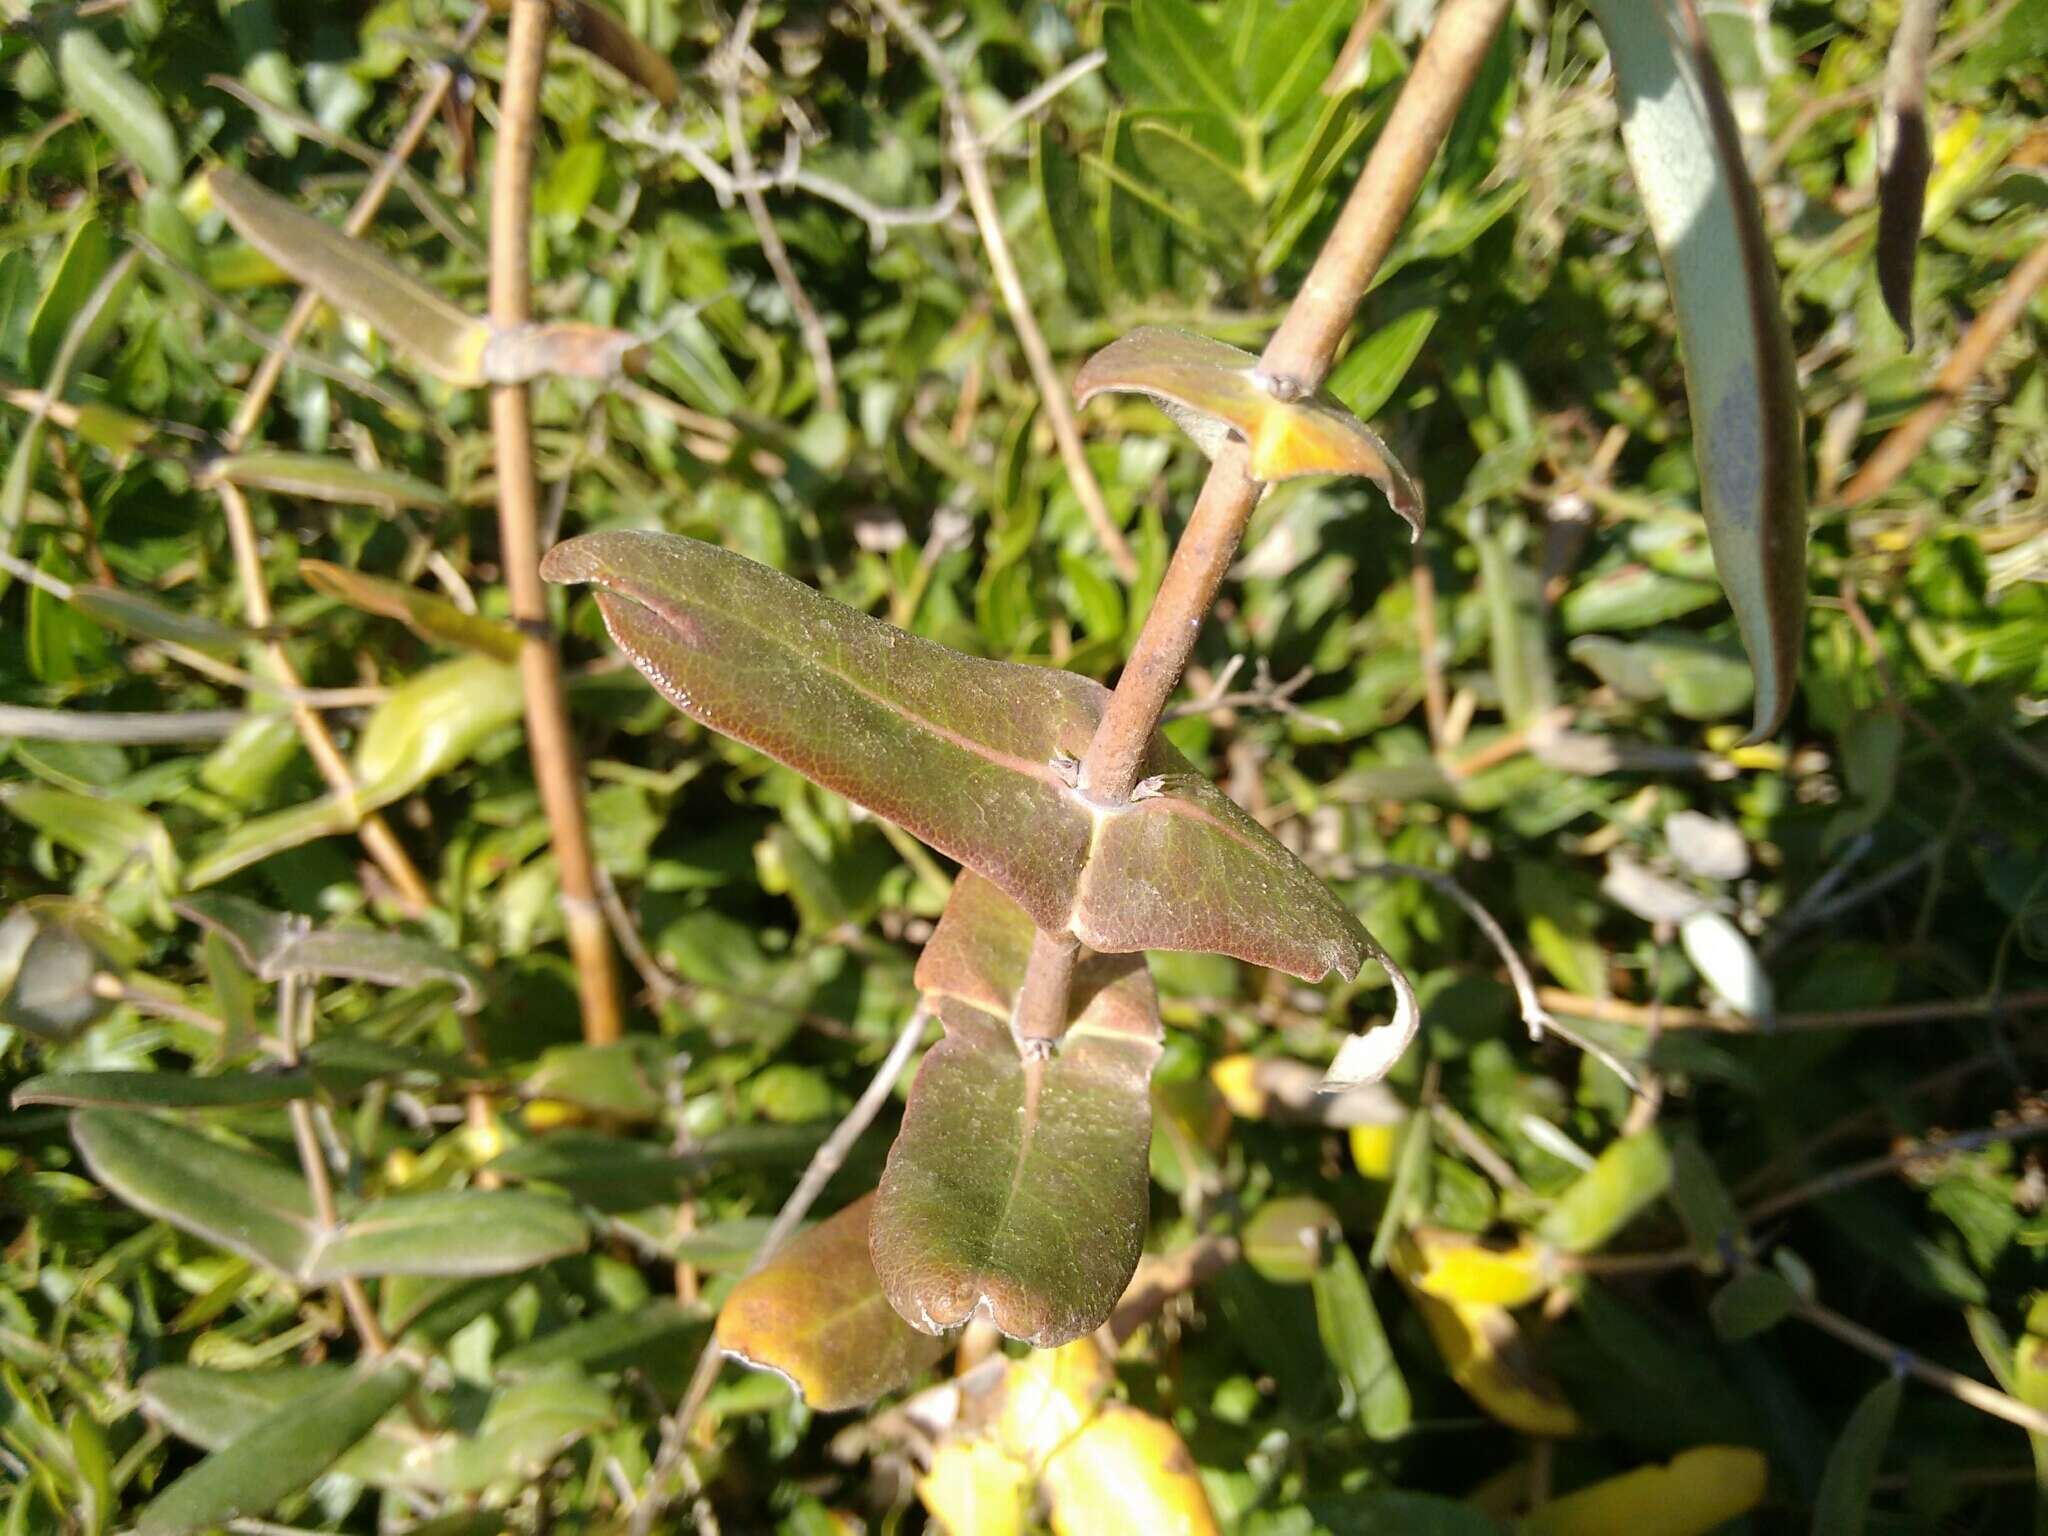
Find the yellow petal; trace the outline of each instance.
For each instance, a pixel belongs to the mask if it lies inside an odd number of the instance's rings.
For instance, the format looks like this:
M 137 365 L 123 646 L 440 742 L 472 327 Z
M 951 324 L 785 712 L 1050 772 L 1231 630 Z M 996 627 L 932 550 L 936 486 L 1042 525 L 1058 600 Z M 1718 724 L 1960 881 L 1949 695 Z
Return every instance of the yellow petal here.
M 1120 1403 L 1109 1403 L 1046 1467 L 1043 1479 L 1051 1508 L 1051 1527 L 1056 1536 L 1214 1536 L 1218 1529 L 1193 1460 L 1178 1434 L 1164 1421 Z
M 917 1492 L 936 1526 L 952 1536 L 1021 1536 L 1031 1495 L 1030 1470 L 987 1441 L 948 1440 L 938 1445 L 929 1472 L 917 1481 Z
M 1663 1466 L 1647 1466 L 1591 1485 L 1537 1508 L 1524 1523 L 1525 1536 L 1607 1536 L 1618 1531 L 1634 1536 L 1700 1536 L 1751 1510 L 1762 1500 L 1768 1480 L 1768 1460 L 1761 1452 L 1745 1447 L 1709 1445 L 1688 1449 Z

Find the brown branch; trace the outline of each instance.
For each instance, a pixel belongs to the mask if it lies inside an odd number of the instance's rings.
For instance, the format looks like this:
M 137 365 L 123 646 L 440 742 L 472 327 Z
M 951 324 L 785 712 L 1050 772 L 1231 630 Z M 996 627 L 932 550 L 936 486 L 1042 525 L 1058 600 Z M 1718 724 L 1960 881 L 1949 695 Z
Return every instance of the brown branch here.
M 1291 380 L 1306 391 L 1319 387 L 1362 296 L 1393 242 L 1509 7 L 1506 0 L 1446 0 L 1333 231 L 1261 358 L 1267 375 Z M 1114 807 L 1129 802 L 1155 730 L 1232 560 L 1261 487 L 1248 477 L 1246 445 L 1233 439 L 1217 456 L 1134 649 L 1083 763 L 1080 784 L 1095 801 Z
M 1096 537 L 1120 577 L 1128 584 L 1138 578 L 1137 560 L 1112 517 L 1087 457 L 1064 382 L 1060 377 L 1026 291 L 1006 235 L 985 162 L 992 140 L 1051 99 L 1054 85 L 1062 88 L 1101 63 L 1098 54 L 1077 60 L 1011 110 L 988 137 L 975 133 L 956 74 L 931 36 L 899 0 L 873 0 L 879 10 L 925 62 L 939 84 L 948 117 L 948 151 L 956 164 L 1003 302 L 1023 350 L 1071 484 Z
M 1932 1362 L 1819 1303 L 1800 1300 L 1793 1314 L 1888 1366 L 1981 1411 L 2021 1427 L 2033 1434 L 2048 1434 L 2048 1414 L 1982 1382 Z
M 584 1037 L 593 1044 L 617 1040 L 624 1030 L 613 948 L 596 891 L 584 804 L 582 775 L 571 732 L 560 664 L 539 572 L 539 496 L 534 465 L 530 387 L 521 384 L 492 386 L 490 404 L 497 468 L 501 553 L 512 620 L 522 631 L 520 662 L 529 748 L 559 870 L 565 933 L 576 966 Z M 531 178 L 549 12 L 548 0 L 513 0 L 491 189 L 489 314 L 493 324 L 512 328 L 531 321 Z
M 2048 1120 L 2030 1120 L 1978 1130 L 1936 1140 L 1914 1144 L 1893 1152 L 1839 1168 L 1758 1202 L 1742 1214 L 1745 1225 L 1757 1224 L 1816 1199 L 1820 1199 L 1854 1185 L 1924 1161 L 1980 1150 L 1986 1147 L 2048 1136 Z
M 2048 282 L 2048 240 L 2043 240 L 2012 270 L 1998 294 L 1968 328 L 1933 380 L 1931 398 L 1892 429 L 1835 498 L 1835 505 L 1853 506 L 1881 495 L 1903 475 L 2014 326 L 2021 321 L 2035 292 Z
M 1736 1034 L 1890 1026 L 1984 1017 L 2048 1007 L 2048 987 L 1974 997 L 1864 1008 L 1779 1014 L 1767 1021 L 1739 1014 L 1669 1006 L 1651 1008 L 1619 1000 L 1582 996 L 1560 988 L 1538 988 L 1538 996 L 1546 1007 L 1575 1017 L 1645 1028 L 1655 1019 L 1665 1029 L 1707 1029 Z

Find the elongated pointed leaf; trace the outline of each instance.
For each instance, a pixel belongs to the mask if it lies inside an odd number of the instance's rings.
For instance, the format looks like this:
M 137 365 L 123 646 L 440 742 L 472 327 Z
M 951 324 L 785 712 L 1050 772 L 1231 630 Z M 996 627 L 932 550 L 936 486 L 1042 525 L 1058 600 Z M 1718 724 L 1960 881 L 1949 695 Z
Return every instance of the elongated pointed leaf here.
M 1371 942 L 1346 908 L 1291 854 L 1156 736 L 1146 767 L 1157 780 L 1127 807 L 1102 808 L 1069 786 L 1062 767 L 1083 755 L 1108 698 L 1107 689 L 1070 673 L 963 656 L 838 604 L 772 570 L 692 539 L 625 531 L 582 536 L 551 549 L 542 570 L 550 581 L 595 583 L 611 636 L 677 707 L 903 827 L 993 881 L 1045 929 L 1070 932 L 1096 950 L 1183 949 L 1218 951 L 1314 980 L 1334 969 L 1353 976 Z
M 630 334 L 602 327 L 573 323 L 533 324 L 503 331 L 472 315 L 410 275 L 370 243 L 351 238 L 230 169 L 217 168 L 206 177 L 213 201 L 241 237 L 293 278 L 344 313 L 363 320 L 429 372 L 457 387 L 518 383 L 549 373 L 603 380 L 643 365 L 646 348 Z
M 1311 1277 L 1319 1331 L 1327 1353 L 1368 1436 L 1379 1441 L 1397 1438 L 1409 1429 L 1412 1417 L 1411 1398 L 1365 1277 L 1352 1252 L 1340 1239 Z
M 160 188 L 176 187 L 184 159 L 176 135 L 156 96 L 115 59 L 88 26 L 72 24 L 59 35 L 55 48 L 58 73 L 68 101 L 88 118 Z
M 1647 1466 L 1597 1482 L 1538 1506 L 1520 1528 L 1524 1536 L 1595 1536 L 1610 1532 L 1659 1532 L 1669 1536 L 1704 1536 L 1747 1513 L 1763 1500 L 1769 1478 L 1769 1460 L 1762 1452 L 1746 1446 L 1702 1445 L 1685 1450 L 1665 1465 Z
M 404 584 L 319 560 L 300 561 L 299 573 L 313 589 L 363 611 L 398 620 L 428 641 L 459 646 L 502 662 L 516 662 L 522 643 L 519 632 L 508 623 L 463 611 L 449 600 Z
M 797 1236 L 731 1292 L 717 1319 L 715 1340 L 726 1355 L 752 1368 L 771 1370 L 787 1379 L 814 1411 L 831 1412 L 858 1407 L 913 1380 L 949 1348 L 949 1340 L 913 1328 L 889 1305 L 869 1256 L 869 1228 L 876 1197 L 871 1193 Z
M 917 1327 L 933 1333 L 984 1315 L 1005 1333 L 1046 1349 L 1090 1332 L 1107 1318 L 1135 1269 L 1148 1221 L 1149 1077 L 1161 1049 L 1156 999 L 1141 956 L 1090 956 L 1076 972 L 1070 1029 L 1050 1052 L 1021 1053 L 1008 1021 L 1030 948 L 1030 919 L 991 885 L 964 874 L 919 967 L 919 983 L 935 1001 L 947 1033 L 921 1065 L 878 1192 L 871 1237 L 875 1267 L 891 1305 Z
M 299 1071 L 230 1073 L 201 1077 L 182 1072 L 83 1071 L 48 1073 L 31 1078 L 12 1093 L 14 1105 L 55 1105 L 69 1107 L 161 1108 L 182 1109 L 272 1106 L 311 1096 L 315 1088 L 311 1074 Z
M 1541 1225 L 1540 1236 L 1570 1253 L 1586 1253 L 1599 1248 L 1669 1187 L 1672 1175 L 1671 1153 L 1663 1136 L 1653 1129 L 1622 1138 L 1607 1147 L 1591 1167 L 1562 1194 Z
M 1905 0 L 1888 53 L 1877 125 L 1879 214 L 1876 252 L 1880 288 L 1888 310 L 1910 349 L 1914 341 L 1912 292 L 1932 157 L 1926 119 L 1926 75 L 1939 17 L 1939 0 Z
M 258 1153 L 234 1148 L 172 1122 L 124 1109 L 83 1109 L 72 1114 L 72 1136 L 94 1177 L 130 1206 L 305 1285 L 352 1275 L 396 1274 L 466 1276 L 514 1272 L 584 1248 L 588 1233 L 571 1206 L 527 1192 L 471 1190 L 389 1198 L 343 1210 L 340 1228 L 323 1227 L 315 1214 L 309 1191 L 297 1171 Z
M 1816 1499 L 1812 1529 L 1814 1536 L 1863 1536 L 1875 1483 L 1891 1435 L 1903 1389 L 1903 1379 L 1895 1373 L 1881 1381 L 1867 1393 L 1848 1420 L 1828 1458 Z
M 318 929 L 292 915 L 273 912 L 239 896 L 209 892 L 189 897 L 176 905 L 179 912 L 222 936 L 234 947 L 240 959 L 259 979 L 275 982 L 290 974 L 359 979 L 386 986 L 408 987 L 443 981 L 457 988 L 459 1010 L 472 1013 L 484 1004 L 485 981 L 481 973 L 456 954 L 426 940 L 365 929 Z
M 626 23 L 598 0 L 558 0 L 553 9 L 557 25 L 567 40 L 604 62 L 664 106 L 674 105 L 680 91 L 680 80 L 670 62 L 627 27 Z M 494 9 L 509 9 L 504 0 L 494 0 Z
M 1213 339 L 1173 328 L 1145 326 L 1137 329 L 1093 355 L 1076 376 L 1076 396 L 1081 405 L 1102 392 L 1136 392 L 1154 399 L 1211 458 L 1233 432 L 1249 444 L 1251 477 L 1268 482 L 1315 474 L 1356 475 L 1372 479 L 1419 535 L 1424 508 L 1419 488 L 1380 438 L 1336 399 L 1325 394 L 1304 394 L 1297 382 L 1267 376 L 1256 355 Z
M 196 613 L 177 610 L 144 595 L 115 588 L 81 585 L 73 588 L 69 604 L 103 626 L 134 638 L 172 642 L 220 656 L 234 656 L 252 637 L 248 631 L 220 623 Z
M 409 1366 L 393 1363 L 287 1403 L 173 1483 L 146 1506 L 135 1527 L 136 1536 L 172 1536 L 220 1525 L 234 1518 L 263 1516 L 284 1500 L 305 1489 L 371 1431 L 381 1417 L 400 1402 L 418 1379 Z
M 1806 596 L 1806 528 L 1802 409 L 1773 261 L 1734 121 L 1693 0 L 1589 0 L 1612 53 L 1628 157 L 1671 287 L 1681 337 L 1705 517 L 1714 558 L 1758 680 L 1752 741 L 1770 735 L 1782 722 L 1795 687 Z
M 441 511 L 455 505 L 444 490 L 416 477 L 395 471 L 363 468 L 348 460 L 325 455 L 264 451 L 215 458 L 205 466 L 204 483 L 223 483 L 307 499 L 345 504 Z

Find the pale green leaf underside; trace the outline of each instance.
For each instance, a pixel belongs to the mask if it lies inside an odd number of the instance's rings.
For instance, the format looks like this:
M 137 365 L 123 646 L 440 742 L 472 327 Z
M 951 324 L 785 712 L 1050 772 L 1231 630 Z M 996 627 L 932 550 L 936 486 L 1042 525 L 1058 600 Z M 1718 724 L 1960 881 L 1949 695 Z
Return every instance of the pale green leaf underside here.
M 1044 929 L 1070 932 L 1099 952 L 1163 949 L 1219 952 L 1316 980 L 1332 969 L 1351 977 L 1367 953 L 1365 936 L 1348 909 L 1290 853 L 1156 736 L 1146 766 L 1159 791 L 1116 810 L 1098 807 L 1068 785 L 1058 764 L 1084 755 L 1109 694 L 1100 685 L 1072 673 L 964 656 L 861 614 L 765 567 L 696 540 L 623 531 L 588 535 L 555 547 L 542 566 L 551 581 L 595 583 L 611 635 L 664 695 L 687 713 L 899 825 L 993 881 Z

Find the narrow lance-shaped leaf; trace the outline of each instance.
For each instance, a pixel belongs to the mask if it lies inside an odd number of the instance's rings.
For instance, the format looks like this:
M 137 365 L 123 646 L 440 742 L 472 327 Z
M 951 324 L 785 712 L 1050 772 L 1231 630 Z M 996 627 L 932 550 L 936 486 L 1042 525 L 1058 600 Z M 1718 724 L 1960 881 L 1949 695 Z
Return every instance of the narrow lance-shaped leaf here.
M 263 981 L 277 981 L 288 975 L 308 975 L 368 980 L 384 986 L 409 987 L 440 981 L 456 987 L 460 1011 L 472 1013 L 483 1005 L 485 986 L 483 975 L 456 954 L 426 940 L 371 930 L 314 928 L 304 919 L 271 911 L 244 898 L 222 893 L 197 894 L 177 904 L 177 911 L 228 940 L 246 966 Z
M 680 81 L 672 65 L 599 0 L 555 0 L 551 7 L 556 25 L 568 41 L 605 63 L 664 106 L 672 106 L 680 94 Z M 491 0 L 491 9 L 502 13 L 511 10 L 510 0 Z
M 396 471 L 363 468 L 348 460 L 329 456 L 268 450 L 215 458 L 204 466 L 202 484 L 224 483 L 306 499 L 344 504 L 440 511 L 455 505 L 444 490 L 416 477 Z
M 184 1109 L 271 1106 L 313 1096 L 313 1076 L 303 1072 L 247 1072 L 200 1076 L 179 1072 L 106 1071 L 50 1072 L 29 1079 L 12 1093 L 13 1105 Z
M 173 187 L 179 180 L 183 158 L 176 135 L 157 98 L 112 56 L 89 27 L 75 24 L 66 28 L 56 42 L 57 70 L 69 102 L 95 124 L 159 187 Z
M 1700 1445 L 1680 1453 L 1667 1464 L 1648 1466 L 1594 1483 L 1536 1507 L 1519 1529 L 1527 1536 L 1603 1536 L 1612 1532 L 1657 1532 L 1661 1536 L 1704 1536 L 1752 1510 L 1763 1498 L 1768 1484 L 1769 1460 L 1762 1452 L 1746 1446 Z
M 1806 531 L 1802 409 L 1772 256 L 1733 118 L 1693 0 L 1589 0 L 1611 49 L 1621 107 L 1623 140 L 1674 299 L 1685 366 L 1704 510 L 1712 551 L 1758 679 L 1752 741 L 1770 735 L 1782 723 L 1796 680 L 1806 593 Z
M 1007 1334 L 1046 1349 L 1090 1332 L 1108 1317 L 1136 1267 L 1148 1221 L 1149 1078 L 1162 1046 L 1156 999 L 1142 956 L 1084 955 L 1071 994 L 1072 1023 L 1055 1047 L 1021 1050 L 1009 1021 L 1034 936 L 1029 917 L 989 883 L 964 873 L 918 966 L 917 981 L 945 1024 L 946 1036 L 923 1060 L 878 1192 L 871 1241 L 876 1270 L 892 1306 L 917 1327 L 933 1333 L 984 1315 Z
M 508 623 L 461 610 L 452 601 L 399 582 L 319 560 L 302 560 L 298 572 L 314 590 L 369 613 L 398 620 L 430 642 L 460 646 L 502 662 L 516 662 L 523 643 L 518 630 Z
M 1939 0 L 1904 0 L 1887 58 L 1877 124 L 1879 216 L 1876 253 L 1880 289 L 1889 312 L 1911 349 L 1914 339 L 1912 292 L 1932 158 L 1926 119 L 1927 69 L 1939 17 Z
M 179 1478 L 145 1507 L 134 1529 L 137 1536 L 172 1536 L 222 1525 L 233 1519 L 266 1515 L 282 1501 L 306 1489 L 369 1432 L 414 1387 L 417 1377 L 409 1366 L 391 1362 L 325 1390 L 290 1401 Z
M 549 580 L 593 583 L 612 638 L 678 708 L 894 822 L 993 881 L 1044 929 L 1069 932 L 1098 952 L 1168 949 L 1218 951 L 1315 981 L 1334 968 L 1349 977 L 1374 949 L 1350 911 L 1300 862 L 1156 735 L 1139 793 L 1126 807 L 1101 807 L 1074 786 L 1074 772 L 1109 698 L 1102 686 L 1070 673 L 964 656 L 852 610 L 766 567 L 691 539 L 627 531 L 582 536 L 553 548 L 542 563 Z
M 876 1196 L 869 1194 L 795 1237 L 734 1289 L 719 1312 L 714 1339 L 723 1353 L 749 1367 L 773 1371 L 788 1380 L 812 1410 L 829 1413 L 858 1407 L 907 1384 L 943 1356 L 951 1341 L 911 1327 L 888 1302 L 869 1254 L 869 1229 Z
M 502 330 L 472 315 L 410 275 L 371 244 L 351 238 L 229 169 L 217 168 L 206 178 L 215 204 L 246 242 L 341 311 L 365 321 L 427 370 L 456 387 L 517 383 L 548 374 L 604 380 L 640 368 L 647 350 L 634 336 L 608 328 L 577 323 L 534 323 Z
M 1082 405 L 1101 392 L 1136 392 L 1154 399 L 1212 459 L 1233 432 L 1249 444 L 1251 477 L 1268 482 L 1315 474 L 1356 475 L 1372 479 L 1419 536 L 1423 513 L 1421 490 L 1376 434 L 1332 396 L 1307 392 L 1298 381 L 1268 375 L 1256 355 L 1213 339 L 1168 327 L 1140 327 L 1091 356 L 1076 378 L 1076 396 Z
M 1870 1504 L 1876 1480 L 1891 1435 L 1903 1389 L 1902 1377 L 1893 1373 L 1870 1390 L 1854 1410 L 1831 1451 L 1816 1498 L 1812 1530 L 1815 1536 L 1861 1536 L 1866 1528 Z

